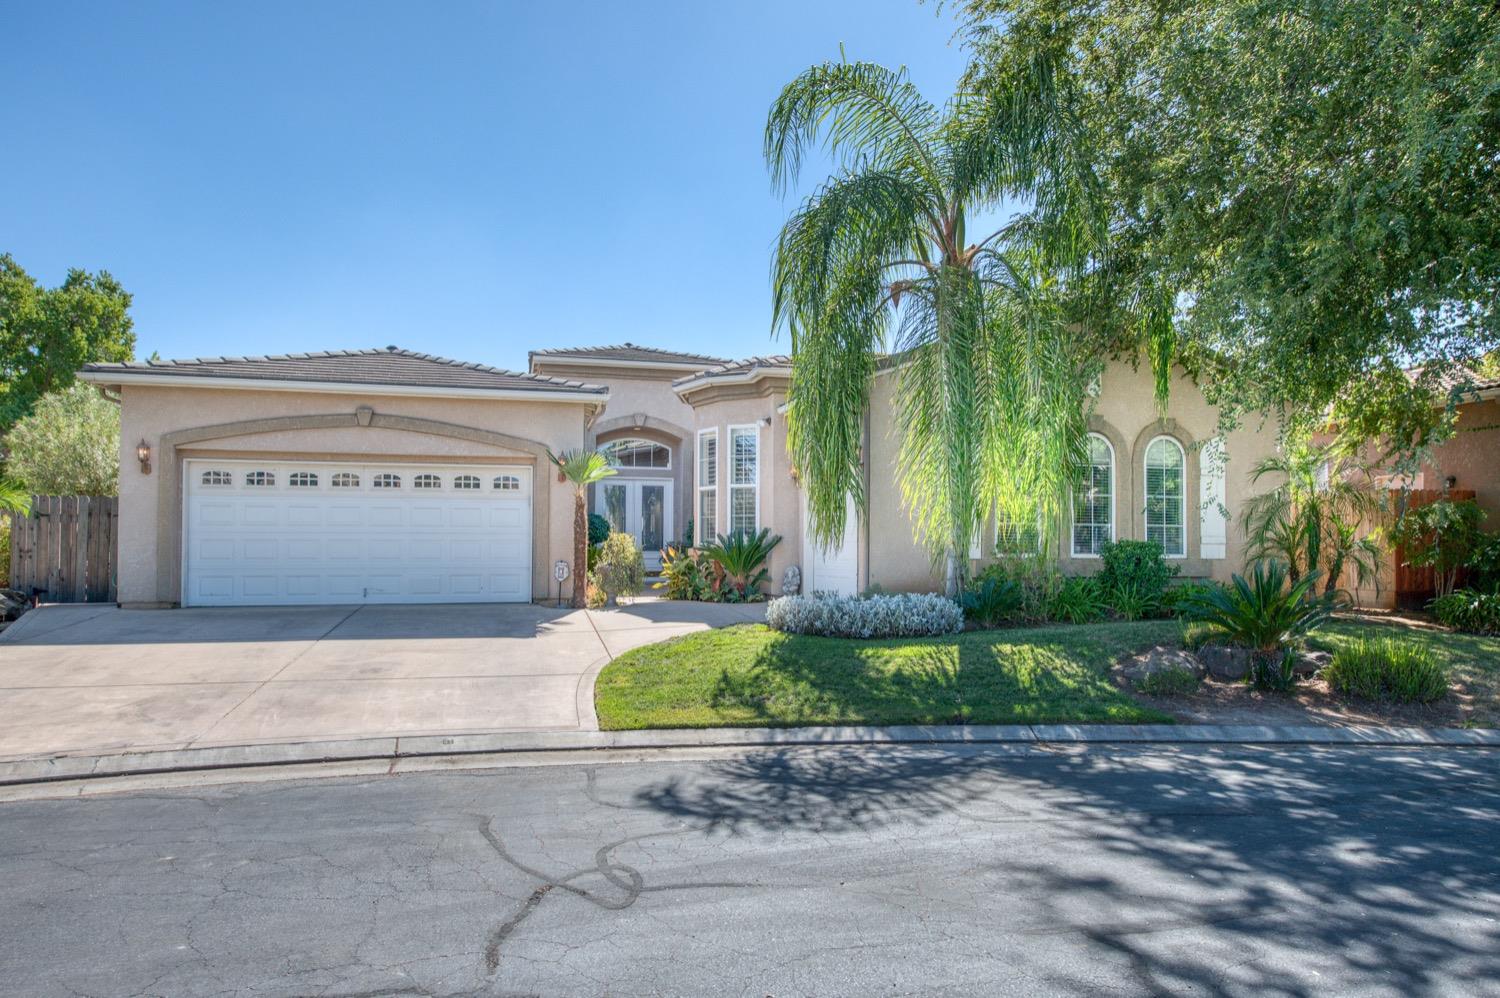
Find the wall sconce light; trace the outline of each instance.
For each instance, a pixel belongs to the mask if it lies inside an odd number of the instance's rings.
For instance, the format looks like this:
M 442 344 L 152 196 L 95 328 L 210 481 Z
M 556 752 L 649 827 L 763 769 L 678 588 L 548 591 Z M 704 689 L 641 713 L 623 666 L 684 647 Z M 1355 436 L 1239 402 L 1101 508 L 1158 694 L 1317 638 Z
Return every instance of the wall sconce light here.
M 1457 482 L 1456 476 L 1451 475 L 1446 477 L 1444 483 L 1446 489 L 1451 490 L 1456 486 Z
M 136 455 L 141 466 L 141 470 L 143 474 L 150 474 L 151 470 L 151 448 L 143 438 L 138 445 L 136 451 Z
M 768 415 L 760 418 L 758 422 L 761 427 L 769 427 L 773 421 Z

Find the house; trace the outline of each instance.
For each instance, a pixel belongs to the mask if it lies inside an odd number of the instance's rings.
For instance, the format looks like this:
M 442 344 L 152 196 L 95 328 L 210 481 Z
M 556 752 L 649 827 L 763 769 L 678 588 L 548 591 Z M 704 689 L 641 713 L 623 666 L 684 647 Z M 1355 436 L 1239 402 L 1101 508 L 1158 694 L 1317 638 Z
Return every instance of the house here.
M 548 463 L 547 451 L 606 445 L 619 474 L 596 486 L 590 507 L 637 537 L 655 567 L 661 545 L 764 526 L 783 539 L 770 558 L 774 592 L 789 565 L 801 566 L 805 588 L 856 592 L 875 584 L 891 590 L 938 590 L 941 574 L 914 536 L 896 485 L 891 372 L 878 375 L 866 420 L 868 517 L 857 523 L 852 503 L 842 546 L 827 551 L 808 541 L 802 493 L 786 445 L 785 408 L 792 364 L 786 356 L 729 359 L 629 345 L 533 351 L 524 374 L 394 348 L 260 357 L 92 364 L 79 373 L 122 405 L 119 600 L 127 606 L 398 602 L 528 601 L 566 593 L 572 585 L 572 494 Z M 1220 438 L 1215 412 L 1189 378 L 1177 377 L 1166 416 L 1157 412 L 1149 372 L 1116 362 L 1101 377 L 1090 439 L 1091 473 L 1056 544 L 1065 571 L 1091 571 L 1104 540 L 1159 539 L 1187 577 L 1226 578 L 1241 567 L 1244 544 L 1235 514 L 1253 488 L 1248 469 L 1276 449 L 1276 427 L 1251 424 Z M 978 563 L 1034 537 L 991 522 L 971 553 Z
M 1500 530 L 1500 428 L 1500 380 L 1461 367 L 1446 374 L 1436 387 L 1456 401 L 1456 420 L 1452 437 L 1433 446 L 1416 472 L 1401 475 L 1388 467 L 1376 479 L 1389 492 L 1389 509 L 1422 505 L 1442 498 L 1473 499 L 1486 514 L 1482 527 L 1488 532 Z M 1386 552 L 1376 585 L 1357 586 L 1352 572 L 1345 575 L 1344 585 L 1355 592 L 1361 605 L 1389 608 L 1421 608 L 1436 594 L 1433 569 L 1407 565 L 1405 553 L 1400 548 Z M 1378 469 L 1382 445 L 1372 442 L 1363 455 Z M 1415 367 L 1406 373 L 1415 380 L 1422 370 Z

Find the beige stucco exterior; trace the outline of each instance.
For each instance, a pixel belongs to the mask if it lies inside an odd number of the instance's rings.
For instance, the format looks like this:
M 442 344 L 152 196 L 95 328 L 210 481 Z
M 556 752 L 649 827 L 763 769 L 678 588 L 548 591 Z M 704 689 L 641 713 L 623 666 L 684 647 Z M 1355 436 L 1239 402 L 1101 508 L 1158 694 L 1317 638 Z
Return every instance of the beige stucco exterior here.
M 679 539 L 692 515 L 689 484 L 692 456 L 693 410 L 672 390 L 672 381 L 684 373 L 685 365 L 618 365 L 602 361 L 590 362 L 534 354 L 529 369 L 534 374 L 575 379 L 610 387 L 608 411 L 589 428 L 588 445 L 596 446 L 623 439 L 636 438 L 663 444 L 672 450 L 671 469 L 622 469 L 621 476 L 633 479 L 663 479 L 672 483 L 672 517 L 667 532 L 669 540 Z M 597 493 L 590 501 L 597 507 Z
M 535 599 L 552 593 L 552 564 L 572 559 L 572 490 L 550 468 L 545 453 L 636 437 L 664 444 L 672 453 L 670 469 L 622 469 L 619 477 L 672 482 L 673 493 L 666 543 L 674 543 L 692 522 L 696 541 L 705 541 L 698 503 L 697 447 L 704 430 L 718 433 L 718 486 L 713 498 L 718 533 L 729 529 L 730 428 L 751 426 L 759 439 L 758 523 L 782 539 L 770 558 L 771 592 L 779 592 L 786 569 L 809 561 L 801 491 L 787 447 L 786 403 L 790 373 L 785 360 L 684 379 L 684 365 L 555 360 L 544 354 L 532 356 L 531 373 L 607 386 L 608 405 L 580 401 L 417 395 L 369 390 L 308 391 L 122 384 L 120 600 L 129 605 L 175 605 L 181 600 L 182 462 L 197 457 L 519 464 L 534 468 L 532 590 Z M 1104 371 L 1090 424 L 1113 448 L 1114 537 L 1144 539 L 1144 458 L 1147 445 L 1160 434 L 1174 438 L 1185 450 L 1185 555 L 1177 560 L 1182 577 L 1226 579 L 1244 564 L 1244 539 L 1239 516 L 1249 495 L 1278 483 L 1251 481 L 1250 469 L 1277 449 L 1278 427 L 1270 422 L 1248 423 L 1227 434 L 1225 557 L 1202 557 L 1199 504 L 1202 444 L 1219 433 L 1217 413 L 1189 377 L 1176 377 L 1165 417 L 1157 412 L 1150 371 L 1115 362 Z M 867 517 L 854 526 L 859 586 L 927 592 L 942 588 L 941 570 L 915 535 L 898 485 L 894 395 L 900 376 L 888 370 L 876 378 L 866 422 Z M 1446 460 L 1461 478 L 1496 472 L 1475 435 L 1475 444 L 1451 445 Z M 1071 554 L 1069 524 L 1062 524 L 1054 546 L 1064 572 L 1092 573 L 1099 560 Z M 993 525 L 987 526 L 974 569 L 994 558 Z M 153 471 L 141 473 L 134 452 L 141 439 L 153 449 Z
M 548 593 L 554 560 L 572 560 L 572 489 L 557 479 L 545 457 L 548 448 L 558 451 L 586 444 L 589 407 L 575 403 L 384 395 L 377 390 L 364 394 L 123 385 L 121 391 L 121 439 L 119 599 L 124 606 L 169 606 L 181 602 L 182 463 L 193 457 L 252 456 L 283 460 L 370 460 L 409 461 L 460 460 L 466 463 L 520 464 L 534 468 L 532 582 L 534 597 Z M 143 439 L 152 450 L 152 472 L 144 474 L 136 460 L 136 447 Z
M 1276 486 L 1273 480 L 1251 481 L 1252 467 L 1276 451 L 1279 427 L 1269 420 L 1248 422 L 1225 435 L 1224 504 L 1228 513 L 1224 557 L 1202 557 L 1199 499 L 1202 445 L 1219 434 L 1218 415 L 1189 377 L 1176 376 L 1165 417 L 1158 414 L 1150 372 L 1117 362 L 1104 371 L 1090 427 L 1109 441 L 1114 453 L 1114 518 L 1116 539 L 1145 539 L 1144 459 L 1147 446 L 1160 435 L 1177 440 L 1185 454 L 1185 555 L 1174 559 L 1183 577 L 1226 579 L 1243 566 L 1245 541 L 1238 514 L 1252 494 Z M 941 571 L 916 535 L 901 496 L 897 468 L 899 446 L 893 395 L 899 388 L 899 376 L 889 371 L 876 379 L 867 416 L 867 521 L 856 526 L 860 585 L 899 591 L 932 591 L 942 588 Z M 766 420 L 759 523 L 784 538 L 772 559 L 773 591 L 779 587 L 784 569 L 805 559 L 803 509 L 786 444 L 786 418 L 779 410 L 786 398 L 787 382 L 784 378 L 767 378 L 750 384 L 699 385 L 684 393 L 695 409 L 695 430 L 717 429 L 722 463 L 729 427 Z M 1063 524 L 1054 544 L 1062 570 L 1078 575 L 1098 570 L 1098 558 L 1072 555 L 1069 524 Z M 995 559 L 993 524 L 987 526 L 974 569 Z M 721 525 L 728 512 L 723 463 L 716 506 Z
M 785 416 L 777 410 L 786 402 L 788 379 L 781 376 L 769 376 L 750 383 L 706 387 L 686 394 L 693 404 L 695 440 L 707 430 L 718 433 L 718 484 L 713 497 L 718 534 L 729 532 L 729 428 L 753 428 L 758 438 L 758 526 L 767 528 L 782 539 L 771 553 L 768 566 L 771 577 L 769 592 L 780 592 L 783 575 L 788 567 L 802 562 L 802 542 L 800 496 L 792 471 L 793 466 L 787 447 Z M 700 542 L 711 539 L 701 536 L 701 518 L 698 514 L 697 460 L 693 462 L 692 480 L 695 517 L 695 539 Z

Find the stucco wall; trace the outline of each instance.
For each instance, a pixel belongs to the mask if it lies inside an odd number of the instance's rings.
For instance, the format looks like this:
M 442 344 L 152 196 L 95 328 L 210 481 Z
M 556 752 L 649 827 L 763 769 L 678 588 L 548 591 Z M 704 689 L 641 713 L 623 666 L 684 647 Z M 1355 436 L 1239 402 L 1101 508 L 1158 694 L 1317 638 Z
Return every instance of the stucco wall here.
M 673 468 L 665 475 L 656 470 L 622 469 L 621 476 L 632 478 L 668 477 L 673 483 L 673 522 L 668 534 L 674 540 L 680 538 L 687 520 L 692 516 L 690 497 L 691 476 L 687 470 L 692 459 L 693 410 L 671 389 L 672 381 L 687 372 L 681 370 L 616 367 L 605 363 L 590 365 L 548 363 L 547 357 L 535 357 L 531 365 L 532 373 L 584 381 L 609 387 L 611 395 L 607 410 L 593 428 L 588 442 L 591 446 L 626 437 L 638 437 L 666 444 L 673 449 Z
M 1144 539 L 1144 462 L 1146 446 L 1159 434 L 1174 437 L 1186 451 L 1186 556 L 1175 560 L 1183 577 L 1227 579 L 1243 567 L 1244 536 L 1239 517 L 1249 496 L 1276 486 L 1270 478 L 1252 484 L 1249 473 L 1257 462 L 1275 452 L 1279 427 L 1272 421 L 1251 420 L 1226 436 L 1225 503 L 1229 512 L 1225 559 L 1200 558 L 1199 461 L 1201 445 L 1217 434 L 1217 414 L 1194 383 L 1183 375 L 1174 379 L 1166 418 L 1157 415 L 1150 370 L 1115 362 L 1104 371 L 1091 428 L 1108 438 L 1115 450 L 1114 497 L 1115 539 Z M 940 590 L 943 578 L 927 549 L 918 543 L 903 505 L 896 472 L 899 440 L 895 425 L 894 393 L 899 389 L 899 377 L 889 373 L 877 378 L 872 394 L 869 441 L 870 501 L 868 539 L 868 580 L 891 590 Z M 1087 575 L 1099 569 L 1098 558 L 1073 558 L 1067 523 L 1054 542 L 1064 572 Z M 993 528 L 987 526 L 977 567 L 993 559 Z
M 366 460 L 371 458 L 529 464 L 535 468 L 533 506 L 533 594 L 538 597 L 549 594 L 553 561 L 572 559 L 572 498 L 570 486 L 559 482 L 545 458 L 545 449 L 561 450 L 586 444 L 585 405 L 573 403 L 162 387 L 124 386 L 122 396 L 120 511 L 120 602 L 128 604 L 175 604 L 180 600 L 181 462 L 190 456 L 247 452 L 281 459 Z M 340 424 L 291 429 L 281 425 L 267 432 L 214 434 L 174 445 L 170 436 L 199 428 L 259 420 L 311 420 L 325 415 Z M 140 471 L 134 450 L 143 438 L 152 447 L 154 468 L 149 476 Z M 430 421 L 425 431 L 378 425 L 381 417 Z M 373 411 L 372 425 L 359 425 L 355 413 L 363 406 Z
M 769 418 L 770 425 L 758 427 L 760 444 L 759 481 L 760 493 L 759 524 L 782 538 L 767 563 L 772 577 L 766 591 L 779 594 L 784 569 L 799 562 L 802 541 L 798 490 L 791 474 L 792 463 L 786 449 L 785 417 L 776 410 L 786 401 L 784 380 L 764 382 L 754 386 L 737 386 L 732 390 L 711 390 L 695 394 L 694 423 L 695 437 L 698 430 L 714 429 L 718 430 L 718 486 L 715 506 L 719 532 L 727 532 L 728 514 L 729 452 L 728 427 L 750 425 Z M 689 480 L 693 497 L 692 509 L 697 509 L 696 455 Z M 707 540 L 695 534 L 696 542 Z

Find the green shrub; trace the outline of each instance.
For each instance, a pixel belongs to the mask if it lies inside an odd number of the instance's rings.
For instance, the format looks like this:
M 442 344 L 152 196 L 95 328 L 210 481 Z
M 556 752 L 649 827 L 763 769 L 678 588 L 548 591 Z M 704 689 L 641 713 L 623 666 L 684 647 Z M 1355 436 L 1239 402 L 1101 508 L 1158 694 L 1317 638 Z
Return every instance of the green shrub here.
M 974 579 L 961 595 L 959 601 L 966 620 L 984 627 L 993 627 L 1013 619 L 1024 604 L 1024 592 L 1020 583 L 997 572 L 984 572 Z
M 1174 565 L 1169 565 L 1164 559 L 1162 546 L 1158 542 L 1124 540 L 1104 543 L 1100 550 L 1102 565 L 1097 581 L 1106 593 L 1131 592 L 1138 601 L 1143 601 L 1152 606 L 1158 605 L 1168 585 L 1177 575 L 1179 569 Z
M 1231 586 L 1188 595 L 1178 604 L 1185 619 L 1210 625 L 1224 641 L 1254 650 L 1250 681 L 1263 688 L 1286 689 L 1294 683 L 1292 648 L 1329 619 L 1335 604 L 1332 595 L 1313 596 L 1317 575 L 1306 575 L 1289 586 L 1287 569 L 1281 562 L 1257 563 L 1249 579 L 1235 574 Z
M 762 528 L 757 534 L 738 532 L 729 536 L 719 535 L 715 542 L 701 548 L 703 555 L 716 565 L 723 577 L 718 590 L 723 599 L 733 602 L 762 599 L 760 588 L 770 577 L 765 565 L 771 552 L 780 543 L 781 537 L 771 535 L 768 529 Z
M 587 542 L 591 547 L 603 544 L 611 532 L 610 524 L 606 518 L 596 513 L 590 513 L 587 519 Z
M 1500 533 L 1481 535 L 1476 541 L 1468 556 L 1465 567 L 1468 573 L 1468 588 L 1484 592 L 1500 589 Z
M 663 590 L 666 599 L 683 600 L 713 601 L 716 596 L 709 568 L 698 553 L 691 550 L 670 546 L 662 551 L 661 581 L 654 583 L 653 588 Z
M 1444 625 L 1458 630 L 1484 634 L 1500 634 L 1500 590 L 1486 593 L 1465 589 L 1432 600 L 1430 607 L 1435 618 Z
M 1163 594 L 1161 604 L 1163 612 L 1173 616 L 1180 616 L 1182 604 L 1189 598 L 1214 590 L 1223 590 L 1222 584 L 1209 580 L 1192 580 L 1168 587 Z
M 1150 593 L 1138 582 L 1127 581 L 1118 583 L 1104 592 L 1103 597 L 1109 609 L 1119 618 L 1128 621 L 1132 621 L 1159 614 L 1161 606 L 1160 597 Z
M 1195 651 L 1210 643 L 1221 636 L 1220 630 L 1206 623 L 1183 621 L 1181 625 L 1180 642 L 1182 647 L 1190 651 Z
M 1140 692 L 1153 696 L 1168 696 L 1186 694 L 1196 691 L 1200 681 L 1192 672 L 1186 669 L 1169 669 L 1144 675 L 1135 685 Z
M 1106 611 L 1104 596 L 1097 579 L 1093 577 L 1069 577 L 1064 579 L 1048 603 L 1047 614 L 1050 619 L 1076 623 L 1088 623 L 1102 619 Z
M 644 566 L 643 555 L 633 536 L 622 532 L 612 532 L 600 546 L 598 560 L 592 575 L 598 587 L 605 594 L 605 605 L 615 605 L 617 596 L 637 594 L 644 582 Z
M 1322 675 L 1336 691 L 1366 699 L 1425 703 L 1440 699 L 1448 690 L 1447 673 L 1427 646 L 1386 637 L 1375 638 L 1363 637 L 1337 650 Z

